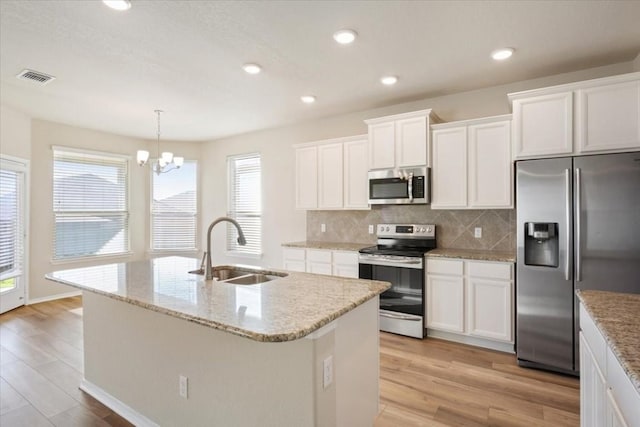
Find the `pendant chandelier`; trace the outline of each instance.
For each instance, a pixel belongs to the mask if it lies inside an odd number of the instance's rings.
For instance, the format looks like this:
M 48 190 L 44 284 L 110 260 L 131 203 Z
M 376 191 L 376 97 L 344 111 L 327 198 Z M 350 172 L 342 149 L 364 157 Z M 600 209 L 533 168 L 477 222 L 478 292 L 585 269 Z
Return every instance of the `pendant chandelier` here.
M 152 163 L 148 163 L 149 157 L 149 151 L 143 150 L 137 150 L 137 161 L 139 166 L 142 166 L 146 164 L 150 164 L 154 172 L 159 175 L 180 168 L 184 162 L 184 157 L 174 157 L 173 152 L 160 152 L 160 114 L 164 112 L 161 110 L 153 110 L 157 115 L 157 160 L 153 161 Z

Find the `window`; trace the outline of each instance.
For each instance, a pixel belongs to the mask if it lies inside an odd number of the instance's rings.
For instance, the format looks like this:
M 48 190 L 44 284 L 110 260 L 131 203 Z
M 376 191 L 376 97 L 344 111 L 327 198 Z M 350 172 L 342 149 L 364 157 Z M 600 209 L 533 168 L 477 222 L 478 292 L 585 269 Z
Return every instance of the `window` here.
M 197 220 L 197 163 L 193 161 L 185 161 L 181 168 L 167 173 L 158 175 L 152 171 L 151 233 L 151 250 L 196 250 Z
M 22 279 L 25 254 L 25 223 L 26 215 L 25 194 L 26 190 L 25 185 L 26 164 L 18 161 L 3 157 L 0 161 L 0 292 L 3 296 L 0 302 L 0 313 L 16 306 L 5 307 L 10 292 L 18 288 Z M 25 302 L 18 300 L 20 306 Z
M 244 247 L 237 243 L 237 231 L 231 223 L 227 225 L 227 250 L 236 253 L 257 256 L 261 255 L 261 227 L 262 223 L 261 216 L 262 209 L 261 196 L 261 159 L 259 154 L 248 154 L 250 155 L 232 156 L 228 158 L 228 181 L 229 185 L 228 216 L 236 220 L 240 225 L 245 235 L 247 243 Z
M 104 255 L 122 254 L 129 252 L 128 173 L 127 157 L 109 154 L 86 152 L 54 147 L 53 184 L 53 209 L 55 220 L 53 258 L 57 260 Z

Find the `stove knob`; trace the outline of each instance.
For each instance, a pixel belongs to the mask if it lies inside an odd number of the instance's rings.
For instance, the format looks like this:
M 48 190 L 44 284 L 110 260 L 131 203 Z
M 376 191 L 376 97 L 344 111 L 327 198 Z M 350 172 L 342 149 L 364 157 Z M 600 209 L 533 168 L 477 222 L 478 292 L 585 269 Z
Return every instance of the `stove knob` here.
M 385 231 L 389 232 L 387 231 L 390 231 L 390 227 L 386 227 L 385 230 Z
M 426 230 L 426 232 L 430 233 L 432 231 L 431 227 L 427 227 Z
M 425 228 L 423 227 L 422 229 L 421 227 L 419 231 L 421 232 L 425 232 Z

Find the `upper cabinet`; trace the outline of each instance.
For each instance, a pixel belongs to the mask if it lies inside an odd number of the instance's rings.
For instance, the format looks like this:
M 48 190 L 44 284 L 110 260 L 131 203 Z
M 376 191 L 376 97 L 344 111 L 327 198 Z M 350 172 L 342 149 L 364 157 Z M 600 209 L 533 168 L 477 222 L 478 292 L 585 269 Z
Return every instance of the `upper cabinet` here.
M 440 122 L 440 120 L 430 109 L 413 112 L 367 120 L 364 121 L 368 126 L 369 152 L 369 169 L 381 169 L 401 167 L 430 166 L 429 151 L 429 128 L 431 124 Z
M 368 189 L 367 182 L 368 162 L 368 146 L 366 134 L 352 137 L 340 138 L 309 143 L 295 145 L 296 173 L 295 194 L 296 208 L 309 210 L 316 209 L 368 209 Z
M 513 151 L 514 159 L 534 158 L 609 152 L 616 152 L 640 149 L 640 72 L 511 94 L 508 94 L 513 107 Z
M 432 126 L 433 132 L 432 203 L 431 209 L 440 209 L 513 208 L 513 194 L 511 155 L 511 115 L 493 117 L 440 124 Z

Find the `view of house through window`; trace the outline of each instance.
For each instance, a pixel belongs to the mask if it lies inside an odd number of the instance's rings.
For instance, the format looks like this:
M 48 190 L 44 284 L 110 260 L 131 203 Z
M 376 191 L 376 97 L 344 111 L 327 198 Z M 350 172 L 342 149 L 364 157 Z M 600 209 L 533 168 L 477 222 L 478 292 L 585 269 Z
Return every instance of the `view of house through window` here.
M 227 224 L 227 250 L 240 254 L 261 255 L 261 230 L 262 222 L 261 215 L 262 211 L 261 190 L 261 159 L 260 154 L 250 154 L 248 155 L 232 156 L 228 158 L 228 216 L 236 220 L 240 224 L 248 243 L 244 246 L 237 244 L 237 231 L 233 225 Z
M 151 249 L 156 250 L 196 250 L 197 220 L 197 163 L 193 161 L 185 161 L 180 169 L 158 175 L 152 172 L 151 232 Z
M 127 157 L 102 153 L 86 152 L 58 147 L 54 147 L 53 162 L 53 210 L 55 218 L 53 260 L 125 253 L 129 251 L 128 173 Z

